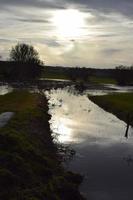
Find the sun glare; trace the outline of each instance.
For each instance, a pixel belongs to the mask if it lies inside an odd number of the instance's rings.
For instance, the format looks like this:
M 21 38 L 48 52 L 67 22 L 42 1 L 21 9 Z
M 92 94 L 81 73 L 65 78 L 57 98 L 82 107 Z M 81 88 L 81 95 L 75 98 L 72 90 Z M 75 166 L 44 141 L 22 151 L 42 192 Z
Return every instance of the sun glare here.
M 73 9 L 68 9 L 70 10 L 62 10 L 55 13 L 53 19 L 53 23 L 56 28 L 58 36 L 61 37 L 66 37 L 70 38 L 82 36 L 84 33 L 83 27 L 85 26 L 85 18 L 84 14 L 83 14 L 77 10 Z

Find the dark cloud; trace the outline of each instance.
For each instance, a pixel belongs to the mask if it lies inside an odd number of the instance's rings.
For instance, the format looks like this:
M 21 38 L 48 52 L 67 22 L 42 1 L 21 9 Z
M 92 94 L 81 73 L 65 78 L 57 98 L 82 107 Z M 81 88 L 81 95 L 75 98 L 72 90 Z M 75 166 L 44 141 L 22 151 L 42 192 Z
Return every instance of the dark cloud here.
M 46 24 L 50 22 L 48 20 L 40 19 L 34 19 L 20 18 L 15 18 L 15 20 L 22 22 L 35 23 L 46 23 Z
M 54 48 L 59 47 L 62 45 L 60 43 L 54 40 L 45 40 L 44 43 L 48 45 L 50 47 L 56 47 Z
M 75 39 L 71 39 L 70 42 L 76 42 L 76 40 Z
M 133 17 L 133 11 L 132 13 L 133 7 L 133 0 L 25 0 L 21 1 L 17 0 L 0 0 L 0 9 L 2 9 L 8 7 L 14 7 L 12 6 L 19 7 L 23 6 L 26 7 L 32 7 L 46 9 L 64 9 L 70 7 L 79 7 L 77 8 L 84 10 L 82 11 L 88 12 L 91 10 L 93 10 L 104 13 L 113 12 L 120 13 L 125 15 L 129 17 Z
M 112 12 L 120 13 L 130 17 L 133 17 L 133 11 L 132 13 L 133 7 L 133 0 L 65 0 L 69 3 L 72 4 L 72 3 L 80 7 L 85 11 L 87 12 L 92 9 L 97 10 L 97 11 L 105 13 Z
M 52 1 L 46 0 L 21 0 L 23 1 L 15 0 L 0 0 L 0 8 L 13 7 L 13 6 L 17 7 L 21 6 L 28 7 L 33 7 L 47 9 L 49 8 L 54 9 L 62 9 L 64 8 L 63 3 L 60 2 L 60 0 L 50 0 Z
M 115 48 L 109 48 L 111 49 L 107 48 L 106 48 L 102 51 L 105 55 L 110 56 L 111 56 L 122 51 L 122 49 L 121 49 L 117 48 L 119 49 Z
M 120 36 L 119 34 L 111 33 L 106 33 L 108 34 L 103 34 L 96 36 L 99 38 L 110 38 Z

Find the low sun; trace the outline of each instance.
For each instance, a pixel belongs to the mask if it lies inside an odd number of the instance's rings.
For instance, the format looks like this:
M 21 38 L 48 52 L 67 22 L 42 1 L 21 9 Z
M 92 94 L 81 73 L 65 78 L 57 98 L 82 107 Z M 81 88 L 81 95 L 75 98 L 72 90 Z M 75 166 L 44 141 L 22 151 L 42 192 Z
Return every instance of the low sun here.
M 77 10 L 73 9 L 68 9 L 70 10 L 62 10 L 55 13 L 52 22 L 53 20 L 53 23 L 56 28 L 57 33 L 59 37 L 69 37 L 67 38 L 79 37 L 83 35 L 84 33 L 83 28 L 85 25 L 85 18 L 83 14 Z

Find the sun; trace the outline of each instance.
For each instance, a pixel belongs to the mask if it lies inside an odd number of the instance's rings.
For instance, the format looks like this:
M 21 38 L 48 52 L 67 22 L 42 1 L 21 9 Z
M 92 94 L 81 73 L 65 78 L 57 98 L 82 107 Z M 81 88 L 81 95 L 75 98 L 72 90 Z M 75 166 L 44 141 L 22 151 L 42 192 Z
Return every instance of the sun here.
M 84 33 L 84 29 L 83 29 L 85 25 L 85 16 L 80 11 L 73 9 L 69 9 L 67 10 L 62 10 L 55 12 L 54 17 L 53 15 L 53 20 L 52 20 L 54 25 L 56 29 L 56 31 L 59 37 L 62 37 L 73 38 L 82 36 Z

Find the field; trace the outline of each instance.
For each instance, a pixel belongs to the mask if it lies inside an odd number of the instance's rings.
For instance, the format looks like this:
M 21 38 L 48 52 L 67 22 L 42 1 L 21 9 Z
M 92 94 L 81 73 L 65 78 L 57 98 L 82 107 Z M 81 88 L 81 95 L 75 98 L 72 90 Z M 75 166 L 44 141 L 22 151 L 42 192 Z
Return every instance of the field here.
M 127 122 L 129 116 L 130 120 L 130 124 L 133 125 L 133 93 L 120 93 L 118 94 L 112 94 L 101 96 L 90 96 L 89 98 L 94 102 L 106 110 L 114 114 L 119 118 L 124 121 Z
M 92 76 L 90 78 L 90 83 L 99 84 L 116 84 L 116 81 L 112 78 L 106 77 L 108 78 L 104 77 L 100 77 Z

